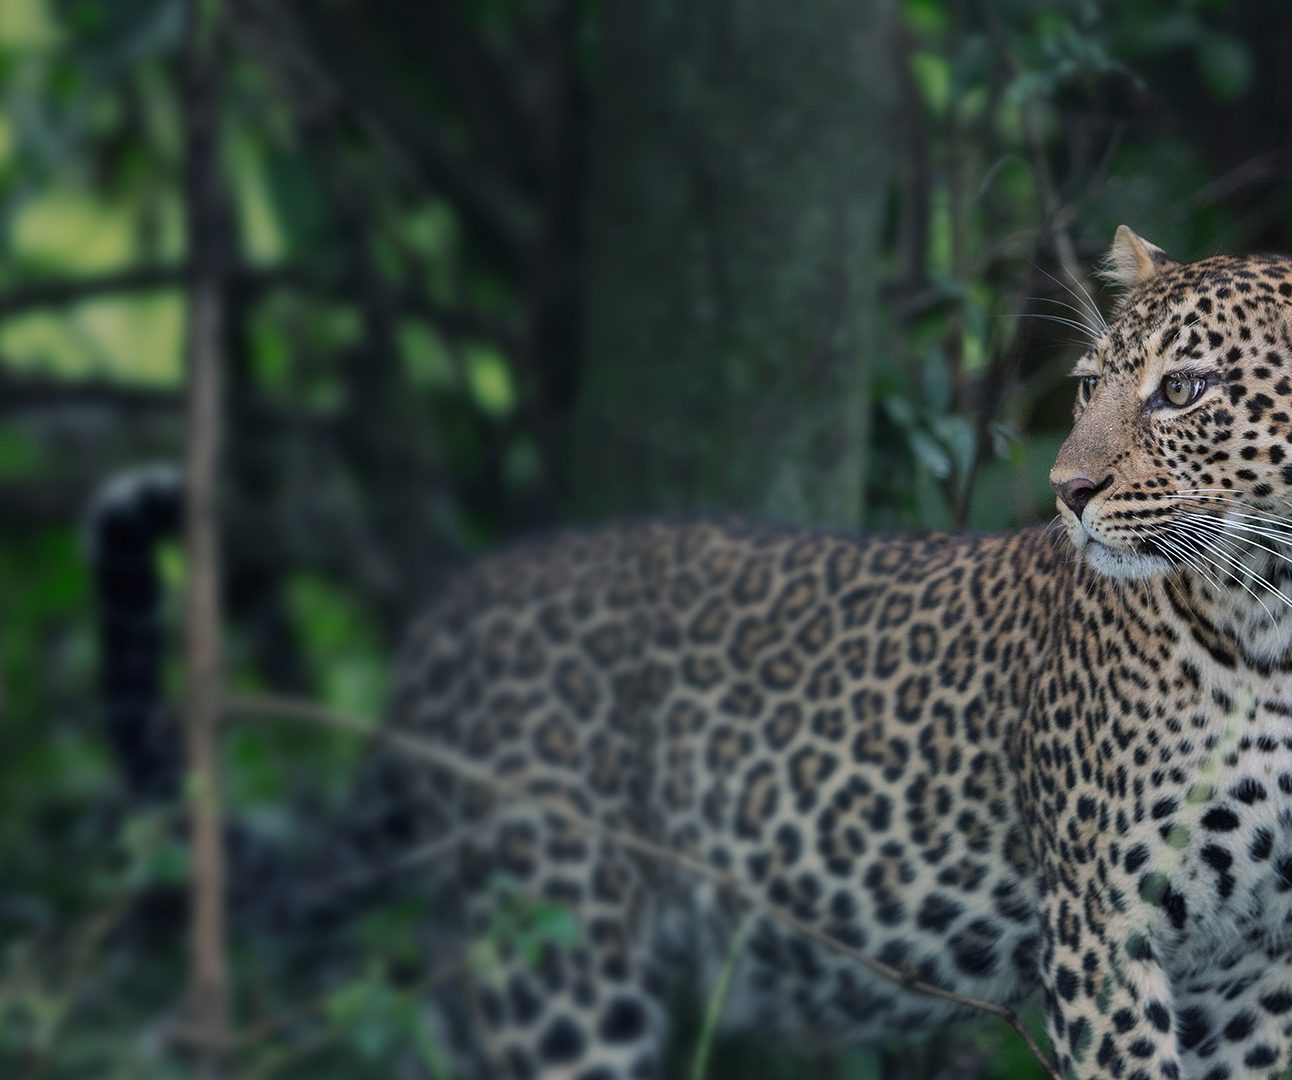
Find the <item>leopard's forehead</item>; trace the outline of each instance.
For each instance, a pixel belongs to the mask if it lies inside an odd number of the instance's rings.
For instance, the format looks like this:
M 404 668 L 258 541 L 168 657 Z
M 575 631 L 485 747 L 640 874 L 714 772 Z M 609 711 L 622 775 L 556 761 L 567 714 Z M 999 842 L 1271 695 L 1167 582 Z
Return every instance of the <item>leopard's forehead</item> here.
M 1092 357 L 1105 377 L 1140 370 L 1146 362 L 1169 351 L 1176 360 L 1198 362 L 1223 359 L 1233 364 L 1249 352 L 1258 355 L 1273 324 L 1282 320 L 1292 305 L 1292 258 L 1276 255 L 1219 256 L 1188 264 L 1170 266 L 1130 292 L 1119 313 L 1093 347 Z

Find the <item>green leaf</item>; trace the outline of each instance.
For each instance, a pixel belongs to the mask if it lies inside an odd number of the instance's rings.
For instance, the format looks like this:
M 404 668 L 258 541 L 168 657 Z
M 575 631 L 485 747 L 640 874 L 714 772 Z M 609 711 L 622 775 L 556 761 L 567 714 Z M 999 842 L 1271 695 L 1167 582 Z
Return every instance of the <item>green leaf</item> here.
M 251 318 L 250 322 L 251 342 L 258 384 L 268 392 L 284 395 L 290 390 L 293 364 L 291 341 L 281 322 L 264 318 Z
M 950 100 L 951 78 L 951 70 L 946 58 L 936 53 L 924 51 L 912 53 L 910 60 L 912 74 L 924 100 L 931 113 L 935 116 L 940 116 L 945 113 Z
M 380 638 L 368 614 L 347 591 L 316 575 L 302 573 L 293 575 L 288 586 L 288 603 L 296 626 L 300 628 L 311 669 L 323 689 L 323 697 L 331 705 L 363 716 L 375 716 L 384 697 L 387 663 L 381 649 Z
M 444 389 L 457 384 L 457 374 L 452 357 L 446 344 L 439 334 L 422 322 L 406 321 L 399 326 L 400 349 L 410 384 L 419 389 Z
M 383 981 L 372 974 L 338 988 L 327 1000 L 325 1013 L 334 1031 L 364 1059 L 372 1065 L 387 1058 L 402 1042 L 398 1013 L 397 994 Z
M 921 368 L 924 407 L 927 412 L 940 413 L 951 407 L 953 395 L 953 372 L 951 363 L 942 346 L 939 344 L 927 350 Z
M 915 33 L 925 36 L 934 36 L 941 33 L 946 28 L 947 14 L 945 4 L 940 0 L 904 0 L 902 7 L 907 23 Z
M 176 818 L 173 811 L 165 810 L 136 811 L 122 825 L 119 842 L 126 859 L 123 881 L 128 888 L 135 890 L 157 885 L 176 885 L 189 880 L 190 862 L 187 846 L 175 831 Z
M 131 383 L 173 387 L 179 383 L 183 314 L 180 297 L 165 292 L 128 299 L 95 301 L 82 304 L 58 315 L 33 315 L 12 320 L 0 328 L 0 350 L 17 369 L 42 371 L 69 376 L 109 374 Z
M 890 420 L 899 427 L 908 428 L 914 425 L 916 417 L 914 407 L 910 400 L 895 391 L 885 394 L 882 398 L 882 405 Z
M 4 117 L 0 115 L 0 177 L 3 177 L 4 173 L 14 160 L 15 135 L 13 125 Z
M 972 421 L 968 417 L 958 414 L 942 414 L 931 418 L 929 424 L 931 430 L 935 436 L 947 450 L 957 476 L 964 477 L 968 475 L 976 453 L 976 435 Z
M 468 381 L 473 398 L 482 410 L 492 416 L 502 417 L 510 413 L 514 405 L 515 393 L 507 361 L 497 349 L 491 346 L 474 345 L 468 347 L 465 352 Z
M 48 460 L 45 443 L 35 438 L 28 430 L 12 426 L 0 427 L 0 478 L 15 479 L 34 474 L 40 467 L 48 467 Z
M 1253 59 L 1245 43 L 1234 37 L 1209 32 L 1198 39 L 1197 60 L 1201 77 L 1215 97 L 1223 101 L 1232 102 L 1242 97 L 1249 91 L 1255 75 Z
M 1018 107 L 1035 98 L 1044 98 L 1051 95 L 1056 85 L 1057 80 L 1052 72 L 1034 71 L 1025 71 L 1014 77 L 1007 86 L 1003 98 L 1004 105 L 1011 107 Z
M 13 257 L 41 267 L 90 273 L 116 269 L 134 254 L 133 223 L 126 209 L 102 196 L 68 185 L 50 188 L 29 199 L 18 212 L 12 224 Z
M 47 0 L 3 0 L 0 4 L 0 49 L 47 49 L 57 44 L 59 39 L 57 24 L 49 11 Z
M 927 473 L 940 480 L 944 480 L 950 476 L 952 468 L 952 459 L 946 448 L 927 431 L 913 426 L 907 433 L 908 442 L 911 450 L 919 463 Z
M 503 460 L 503 475 L 509 489 L 516 491 L 523 491 L 534 488 L 543 475 L 543 462 L 542 457 L 533 441 L 527 438 L 521 437 L 511 441 L 506 448 Z

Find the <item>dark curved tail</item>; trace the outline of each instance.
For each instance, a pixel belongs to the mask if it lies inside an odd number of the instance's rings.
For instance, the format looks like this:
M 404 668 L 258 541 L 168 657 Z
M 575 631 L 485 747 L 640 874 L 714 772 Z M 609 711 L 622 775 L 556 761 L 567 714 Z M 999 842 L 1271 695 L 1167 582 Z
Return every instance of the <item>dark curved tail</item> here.
M 183 480 L 177 467 L 158 465 L 134 469 L 113 478 L 95 496 L 88 514 L 88 530 L 97 598 L 101 693 L 107 736 L 128 796 L 135 802 L 160 802 L 178 798 L 183 783 L 183 730 L 163 698 L 163 582 L 158 558 L 160 543 L 179 534 L 183 516 Z M 229 884 L 227 900 L 232 916 L 243 925 L 293 933 L 308 944 L 312 934 L 344 922 L 350 911 L 381 891 L 389 876 L 378 871 L 417 839 L 409 834 L 417 818 L 413 779 L 407 765 L 378 754 L 364 769 L 353 800 L 334 820 L 313 823 L 312 834 L 296 850 L 260 837 L 237 822 L 226 822 L 224 838 Z
M 96 495 L 90 508 L 87 527 L 97 600 L 100 688 L 109 741 L 121 774 L 134 798 L 153 801 L 177 796 L 182 775 L 181 735 L 175 718 L 165 706 L 162 694 L 162 584 L 157 552 L 161 541 L 178 535 L 183 515 L 183 484 L 179 469 L 166 465 L 139 467 L 112 479 Z

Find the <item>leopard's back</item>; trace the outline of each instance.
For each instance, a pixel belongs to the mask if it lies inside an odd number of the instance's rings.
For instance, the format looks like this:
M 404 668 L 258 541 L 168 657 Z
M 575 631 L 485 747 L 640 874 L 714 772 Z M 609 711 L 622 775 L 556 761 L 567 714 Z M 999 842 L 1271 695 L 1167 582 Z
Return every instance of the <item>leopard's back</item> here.
M 1045 642 L 1054 542 L 1039 530 L 999 538 L 941 534 L 868 538 L 717 523 L 645 522 L 542 540 L 489 556 L 452 584 L 415 630 L 401 667 L 395 723 L 461 755 L 499 780 L 567 804 L 597 825 L 703 865 L 748 896 L 924 982 L 988 1000 L 1016 1000 L 1033 985 L 1037 928 L 1027 852 L 1006 757 L 1006 736 L 1027 695 L 1027 659 Z M 437 833 L 465 828 L 451 868 L 462 888 L 468 933 L 488 933 L 508 892 L 566 906 L 579 922 L 575 941 L 546 944 L 538 971 L 517 960 L 478 989 L 496 1068 L 606 1064 L 624 1068 L 659 1060 L 667 984 L 680 979 L 703 994 L 713 985 L 746 909 L 732 890 L 667 858 L 630 848 L 520 801 L 502 802 L 446 773 L 435 775 L 428 819 Z M 762 914 L 753 925 L 725 1014 L 728 1022 L 818 1041 L 872 1037 L 948 1015 L 946 1003 L 898 988 Z

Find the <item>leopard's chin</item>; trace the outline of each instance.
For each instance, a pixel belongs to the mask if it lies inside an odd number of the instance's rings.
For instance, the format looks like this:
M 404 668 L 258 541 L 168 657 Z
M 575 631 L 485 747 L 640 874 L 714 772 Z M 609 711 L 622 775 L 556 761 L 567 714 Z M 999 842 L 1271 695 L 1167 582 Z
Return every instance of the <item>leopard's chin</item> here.
M 1113 545 L 1097 537 L 1084 522 L 1070 514 L 1065 514 L 1065 525 L 1069 540 L 1092 569 L 1102 576 L 1122 580 L 1145 580 L 1170 572 L 1178 567 L 1173 561 L 1151 550 L 1133 551 L 1119 545 Z
M 1113 547 L 1090 536 L 1083 547 L 1083 555 L 1093 570 L 1106 577 L 1124 580 L 1145 580 L 1171 571 L 1174 567 L 1170 561 L 1158 555 L 1132 552 Z

